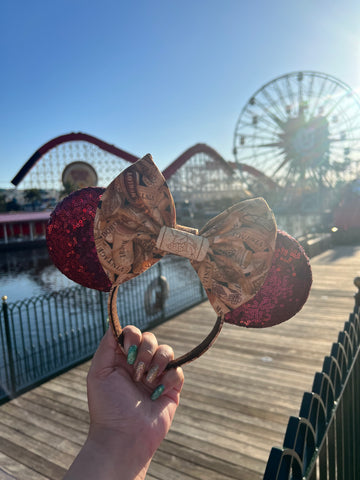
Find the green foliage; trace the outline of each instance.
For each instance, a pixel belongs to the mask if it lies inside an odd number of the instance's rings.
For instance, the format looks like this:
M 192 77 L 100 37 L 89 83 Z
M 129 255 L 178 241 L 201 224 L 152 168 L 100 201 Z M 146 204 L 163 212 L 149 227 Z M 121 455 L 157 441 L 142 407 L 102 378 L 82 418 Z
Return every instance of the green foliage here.
M 6 202 L 6 210 L 7 212 L 18 211 L 20 210 L 20 206 L 16 198 L 14 198 L 8 202 Z
M 77 187 L 69 182 L 65 182 L 63 186 L 64 186 L 63 190 L 61 191 L 60 192 L 60 199 L 64 198 L 69 195 L 76 190 L 77 190 Z
M 2 213 L 7 211 L 6 206 L 7 204 L 6 200 L 6 196 L 4 194 L 0 194 L 0 212 L 2 212 Z
M 42 190 L 34 188 L 30 189 L 28 189 L 24 191 L 24 199 L 28 202 L 32 204 L 36 203 L 36 202 L 41 200 L 43 198 L 43 194 Z

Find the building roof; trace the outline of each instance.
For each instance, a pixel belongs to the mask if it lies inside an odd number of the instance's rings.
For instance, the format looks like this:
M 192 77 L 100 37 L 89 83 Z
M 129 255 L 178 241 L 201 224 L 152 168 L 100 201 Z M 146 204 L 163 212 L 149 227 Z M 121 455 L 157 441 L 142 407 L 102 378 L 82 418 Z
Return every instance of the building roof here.
M 8 213 L 4 213 L 0 214 L 0 224 L 18 223 L 34 221 L 46 221 L 50 218 L 51 211 L 42 211 L 40 212 L 24 212 Z

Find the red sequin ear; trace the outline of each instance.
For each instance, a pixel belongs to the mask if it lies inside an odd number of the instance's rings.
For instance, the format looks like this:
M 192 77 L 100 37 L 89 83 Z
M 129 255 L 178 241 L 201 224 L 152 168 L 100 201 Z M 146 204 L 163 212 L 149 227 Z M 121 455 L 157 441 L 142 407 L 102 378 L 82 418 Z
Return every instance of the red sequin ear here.
M 284 232 L 278 231 L 274 255 L 271 268 L 263 285 L 259 291 L 251 300 L 225 315 L 225 322 L 247 327 L 260 328 L 272 326 L 283 322 L 294 316 L 302 307 L 307 300 L 312 282 L 312 275 L 309 261 L 301 245 L 293 238 Z
M 56 267 L 70 279 L 83 286 L 103 291 L 110 291 L 111 284 L 98 259 L 94 239 L 94 219 L 99 200 L 105 189 L 97 187 L 89 187 L 72 193 L 57 205 L 51 215 L 47 226 L 46 237 L 49 254 Z

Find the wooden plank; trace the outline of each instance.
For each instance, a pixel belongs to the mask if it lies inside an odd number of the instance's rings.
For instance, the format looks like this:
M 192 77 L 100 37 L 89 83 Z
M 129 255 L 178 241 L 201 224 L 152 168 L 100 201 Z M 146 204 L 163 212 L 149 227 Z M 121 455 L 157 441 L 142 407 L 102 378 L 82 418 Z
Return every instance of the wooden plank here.
M 51 419 L 47 419 L 42 415 L 38 415 L 33 412 L 30 414 L 23 410 L 15 407 L 10 404 L 4 406 L 1 417 L 1 423 L 10 427 L 16 426 L 17 430 L 27 435 L 33 436 L 41 441 L 47 442 L 52 445 L 57 445 L 58 449 L 67 453 L 76 454 L 79 446 L 83 445 L 87 435 L 71 427 L 60 424 Z M 68 444 L 68 438 L 72 440 Z
M 249 422 L 241 421 L 239 415 L 235 415 L 228 417 L 221 415 L 217 412 L 204 411 L 204 409 L 189 407 L 185 406 L 182 402 L 182 423 L 185 425 L 189 424 L 193 426 L 199 426 L 212 432 L 219 432 L 223 435 L 235 440 L 243 438 L 251 445 L 257 446 L 261 446 L 265 437 L 274 441 L 278 438 L 274 430 L 263 425 L 259 426 Z
M 19 462 L 19 459 L 14 459 L 0 452 L 0 479 L 3 480 L 13 479 L 22 480 L 47 480 L 47 478 L 34 470 Z
M 69 416 L 65 406 L 61 409 L 66 412 L 65 414 L 57 410 L 57 406 L 49 399 L 36 395 L 31 396 L 26 394 L 11 402 L 2 406 L 4 410 L 15 416 L 19 416 L 22 418 L 25 416 L 29 417 L 34 423 L 45 421 L 45 425 L 51 425 L 51 428 L 62 428 L 64 432 L 73 434 L 74 432 L 78 433 L 87 434 L 88 429 L 87 428 L 88 414 L 84 415 L 83 419 L 73 416 Z
M 44 385 L 35 390 L 28 392 L 21 397 L 24 399 L 53 410 L 61 415 L 68 418 L 70 422 L 76 422 L 78 420 L 83 423 L 87 423 L 89 418 L 87 406 L 84 402 L 77 402 L 76 400 L 68 398 L 64 395 L 59 395 L 50 390 L 46 389 Z
M 354 265 L 360 265 L 360 247 L 346 248 L 340 247 L 312 259 L 314 282 L 309 300 L 301 312 L 288 322 L 269 329 L 246 329 L 226 324 L 213 348 L 197 361 L 185 367 L 185 383 L 180 404 L 171 430 L 154 457 L 147 478 L 151 480 L 216 480 L 261 480 L 270 449 L 274 445 L 281 445 L 289 416 L 298 414 L 303 392 L 311 389 L 314 373 L 321 369 L 324 355 L 328 355 L 332 345 L 353 307 L 353 277 L 360 274 Z M 43 385 L 0 407 L 0 480 L 11 478 L 36 480 L 61 479 L 87 435 L 89 415 L 87 410 L 86 379 L 90 362 L 86 362 Z M 153 329 L 161 342 L 170 343 L 179 355 L 198 343 L 209 333 L 216 318 L 210 303 L 206 302 Z
M 79 449 L 72 445 L 70 441 L 67 441 L 66 444 L 69 448 L 68 452 L 62 451 L 62 439 L 59 441 L 54 435 L 54 442 L 47 442 L 43 440 L 43 436 L 40 431 L 37 433 L 41 439 L 35 438 L 17 429 L 17 425 L 10 427 L 6 425 L 3 421 L 0 425 L 0 433 L 1 437 L 0 446 L 2 452 L 10 456 L 9 451 L 3 449 L 5 443 L 16 445 L 19 449 L 28 451 L 35 455 L 42 457 L 51 463 L 63 469 L 68 468 Z
M 183 443 L 195 450 L 205 450 L 215 458 L 220 458 L 229 463 L 242 464 L 245 458 L 248 466 L 255 471 L 261 471 L 263 467 L 263 459 L 267 452 L 261 445 L 255 447 L 244 440 L 244 436 L 236 441 L 232 438 L 227 437 L 215 432 L 210 432 L 203 424 L 202 427 L 177 422 L 168 435 L 169 439 L 181 438 L 185 439 Z
M 232 478 L 245 480 L 249 479 L 253 480 L 257 474 L 256 471 L 249 469 L 250 464 L 244 462 L 245 458 L 243 455 L 240 464 L 235 463 L 234 458 L 230 461 L 222 457 L 224 450 L 221 448 L 215 448 L 205 442 L 193 442 L 189 445 L 189 437 L 181 435 L 172 435 L 171 431 L 168 437 L 159 450 L 155 459 L 159 458 L 161 452 L 163 452 L 171 458 L 176 457 L 182 462 L 190 461 L 192 465 L 197 465 L 212 472 L 226 476 L 226 478 Z M 187 471 L 189 474 L 194 475 L 194 471 L 188 469 L 185 465 L 181 471 Z M 259 465 L 253 464 L 257 468 Z M 209 478 L 205 476 L 199 478 Z M 197 477 L 195 472 L 195 479 Z
M 73 395 L 67 395 L 68 392 L 65 392 L 60 388 L 56 386 L 56 381 L 51 381 L 38 388 L 37 392 L 38 394 L 55 402 L 60 406 L 64 407 L 69 406 L 69 411 L 73 416 L 77 411 L 79 415 L 83 414 L 86 417 L 87 406 L 87 402 L 83 400 L 83 395 L 81 399 Z M 84 390 L 83 394 L 85 394 L 87 392 Z
M 60 382 L 50 382 L 44 385 L 44 389 L 49 390 L 57 394 L 64 394 L 68 398 L 76 400 L 78 405 L 87 405 L 87 396 L 86 391 L 81 389 L 77 390 L 71 386 L 69 387 L 63 387 Z
M 244 425 L 244 429 L 252 431 L 252 426 L 266 438 L 272 434 L 277 436 L 278 434 L 283 432 L 283 425 L 287 423 L 287 419 L 283 423 L 268 421 L 264 422 L 263 419 L 256 417 L 252 417 L 239 410 L 235 412 L 229 409 L 225 408 L 220 409 L 213 405 L 208 403 L 201 404 L 193 402 L 191 398 L 181 397 L 180 409 L 176 414 L 175 422 L 179 421 L 179 417 L 181 417 L 181 422 L 188 409 L 194 410 L 194 405 L 197 405 L 196 415 L 202 415 L 198 412 L 200 408 L 205 417 L 211 418 L 211 415 L 219 415 L 221 421 L 226 425 L 233 424 L 227 428 L 236 430 Z
M 14 476 L 7 473 L 0 467 L 0 480 L 10 480 L 15 478 Z
M 48 480 L 61 480 L 64 476 L 68 468 L 64 468 L 48 460 L 45 456 L 40 453 L 35 453 L 26 446 L 19 445 L 23 442 L 18 442 L 16 437 L 13 441 L 2 437 L 0 441 L 1 454 L 18 462 L 18 470 L 13 469 L 14 475 L 23 474 L 24 470 L 20 467 L 23 465 L 34 471 L 33 478 L 36 479 L 43 479 L 44 477 Z M 16 476 L 17 480 L 22 477 Z M 37 471 L 40 475 L 35 475 Z
M 156 453 L 154 457 L 155 461 L 169 466 L 171 469 L 183 474 L 190 476 L 195 479 L 202 480 L 228 480 L 230 477 L 218 471 L 211 470 L 208 466 L 204 467 L 199 464 L 199 462 L 195 463 L 188 460 L 188 458 L 180 458 L 177 456 L 166 453 L 165 454 L 160 448 Z M 153 467 L 149 468 L 150 474 Z
M 194 477 L 186 475 L 182 472 L 179 472 L 172 468 L 166 465 L 157 462 L 157 458 L 154 458 L 152 462 L 152 476 L 148 473 L 146 476 L 146 480 L 153 478 L 159 480 L 194 480 Z

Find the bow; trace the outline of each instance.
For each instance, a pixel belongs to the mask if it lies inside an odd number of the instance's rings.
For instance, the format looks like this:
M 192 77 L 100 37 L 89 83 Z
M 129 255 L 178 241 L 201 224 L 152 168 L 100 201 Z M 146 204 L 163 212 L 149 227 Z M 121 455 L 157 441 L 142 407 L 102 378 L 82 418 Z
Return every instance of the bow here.
M 264 328 L 286 321 L 297 313 L 306 302 L 312 282 L 311 267 L 304 251 L 297 241 L 284 232 L 277 231 L 274 217 L 265 200 L 259 198 L 243 201 L 231 207 L 207 223 L 200 231 L 177 224 L 174 202 L 164 178 L 152 160 L 151 155 L 147 155 L 121 173 L 106 189 L 91 187 L 75 191 L 59 203 L 51 214 L 46 235 L 49 254 L 55 264 L 66 276 L 84 286 L 110 292 L 108 302 L 109 321 L 118 342 L 122 343 L 122 330 L 117 313 L 116 302 L 118 288 L 120 284 L 142 273 L 169 252 L 189 258 L 203 285 L 208 297 L 218 316 L 212 331 L 197 347 L 169 364 L 168 369 L 186 363 L 201 355 L 211 346 L 221 329 L 224 321 L 242 326 Z
M 151 155 L 147 155 L 121 173 L 109 186 L 103 194 L 96 213 L 94 224 L 94 238 L 99 260 L 113 285 L 118 285 L 140 274 L 160 260 L 165 254 L 170 253 L 189 258 L 201 281 L 212 305 L 218 315 L 222 316 L 251 299 L 258 291 L 264 282 L 271 265 L 276 239 L 276 225 L 274 217 L 266 202 L 261 198 L 251 199 L 238 203 L 208 222 L 201 231 L 177 225 L 174 202 L 165 180 L 153 161 Z
M 231 207 L 208 222 L 200 231 L 176 224 L 176 215 L 174 201 L 164 178 L 149 154 L 122 172 L 108 187 L 103 194 L 97 209 L 94 222 L 94 239 L 99 260 L 105 272 L 113 285 L 109 296 L 109 316 L 115 334 L 121 342 L 121 329 L 116 310 L 116 298 L 118 286 L 140 274 L 160 260 L 167 252 L 188 258 L 197 273 L 211 303 L 218 316 L 217 325 L 209 340 L 212 344 L 223 323 L 225 314 L 236 309 L 254 297 L 263 284 L 270 269 L 275 246 L 277 230 L 274 215 L 263 198 L 257 198 L 244 201 Z

